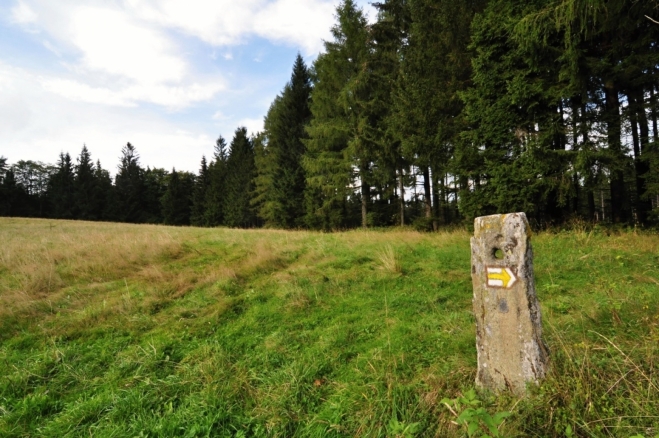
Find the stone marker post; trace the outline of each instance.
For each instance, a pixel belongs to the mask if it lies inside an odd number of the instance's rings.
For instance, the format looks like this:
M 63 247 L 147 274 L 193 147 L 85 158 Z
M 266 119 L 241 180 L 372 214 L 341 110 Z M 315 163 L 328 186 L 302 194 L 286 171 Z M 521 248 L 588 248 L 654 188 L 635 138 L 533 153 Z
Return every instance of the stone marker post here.
M 517 394 L 524 394 L 527 382 L 537 382 L 545 377 L 548 361 L 548 350 L 541 337 L 541 313 L 535 290 L 533 268 L 533 254 L 530 240 L 531 232 L 525 213 L 504 214 L 476 218 L 474 236 L 471 240 L 472 261 L 473 305 L 476 321 L 476 338 L 478 362 L 477 386 L 498 392 L 507 388 Z

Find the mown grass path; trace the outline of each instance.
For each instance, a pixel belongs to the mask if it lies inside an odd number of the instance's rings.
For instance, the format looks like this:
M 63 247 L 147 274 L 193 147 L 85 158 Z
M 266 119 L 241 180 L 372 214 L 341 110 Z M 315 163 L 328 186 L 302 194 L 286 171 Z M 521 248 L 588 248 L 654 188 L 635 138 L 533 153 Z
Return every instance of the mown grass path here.
M 421 234 L 410 231 L 355 231 L 331 234 L 259 230 L 208 229 L 0 218 L 0 436 L 428 436 L 463 436 L 465 430 L 439 401 L 472 389 L 476 364 L 468 233 Z M 542 306 L 545 335 L 553 356 L 550 377 L 525 400 L 481 394 L 484 405 L 491 413 L 506 410 L 513 413 L 499 429 L 504 436 L 566 436 L 623 436 L 659 434 L 659 235 L 630 233 L 610 235 L 597 231 L 534 235 L 537 291 Z

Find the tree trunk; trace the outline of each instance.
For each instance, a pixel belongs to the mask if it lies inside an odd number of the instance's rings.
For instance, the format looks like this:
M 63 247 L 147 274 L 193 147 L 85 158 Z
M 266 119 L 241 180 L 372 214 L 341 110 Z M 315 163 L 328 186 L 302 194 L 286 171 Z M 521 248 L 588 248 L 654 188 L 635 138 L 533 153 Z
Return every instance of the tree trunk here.
M 434 210 L 433 215 L 433 231 L 438 231 L 440 223 L 445 223 L 443 215 L 444 205 L 442 201 L 444 192 L 443 190 L 444 186 L 443 181 L 443 173 L 441 176 L 439 171 L 433 169 L 432 176 L 432 197 Z
M 647 116 L 645 110 L 644 91 L 640 89 L 635 99 L 637 119 L 639 126 L 639 140 L 640 152 L 639 156 L 635 158 L 636 184 L 637 192 L 637 207 L 638 221 L 644 226 L 647 222 L 648 213 L 651 209 L 651 204 L 648 200 L 644 198 L 647 190 L 646 181 L 646 173 L 650 170 L 648 164 L 643 158 L 648 151 L 649 143 L 649 132 Z
M 653 136 L 655 141 L 659 141 L 659 133 L 657 121 L 657 110 L 656 105 L 657 105 L 655 93 L 654 86 L 650 86 L 650 91 L 651 116 L 653 129 Z
M 586 180 L 584 187 L 587 193 L 588 215 L 588 220 L 592 221 L 596 220 L 596 208 L 594 190 L 595 192 L 595 186 L 594 182 L 596 176 L 593 171 L 592 166 L 588 166 Z M 587 107 L 581 98 L 580 113 L 580 129 L 582 137 L 581 153 L 590 154 L 590 150 L 589 129 Z
M 555 128 L 554 139 L 554 148 L 557 150 L 565 150 L 567 145 L 567 141 L 565 132 L 564 119 L 564 113 L 563 102 L 559 100 L 558 111 L 557 128 Z
M 605 106 L 606 113 L 605 118 L 607 129 L 608 147 L 612 153 L 613 159 L 610 168 L 610 179 L 612 222 L 617 223 L 626 221 L 627 217 L 623 209 L 624 189 L 624 175 L 620 164 L 624 162 L 624 155 L 622 151 L 621 134 L 620 104 L 617 86 L 613 82 L 608 82 L 604 87 L 606 101 Z
M 424 196 L 425 218 L 432 218 L 432 203 L 431 198 L 432 200 L 430 177 L 430 171 L 429 166 L 423 166 L 422 169 L 424 180 Z
M 447 172 L 442 180 L 442 191 L 444 195 L 443 199 L 444 209 L 444 223 L 448 224 L 452 222 L 453 217 L 450 199 L 451 191 L 451 185 L 449 182 L 449 176 Z
M 635 177 L 636 193 L 635 201 L 636 217 L 636 222 L 641 223 L 645 223 L 645 216 L 642 210 L 640 197 L 642 193 L 642 185 L 640 159 L 640 147 L 638 131 L 638 122 L 637 118 L 638 104 L 635 94 L 630 92 L 628 95 L 630 106 L 630 120 L 634 158 Z
M 403 169 L 401 166 L 399 169 L 399 198 L 400 220 L 401 227 L 405 225 L 405 221 L 404 216 L 405 216 L 404 191 L 404 176 Z
M 417 187 L 418 180 L 416 179 L 418 178 L 417 171 L 414 166 L 411 166 L 411 171 L 413 179 L 413 185 L 412 183 L 414 200 L 415 206 L 418 202 L 418 198 Z
M 595 203 L 594 192 L 592 188 L 590 188 L 587 193 L 588 213 L 588 220 L 592 221 L 595 220 L 596 210 Z
M 361 181 L 361 209 L 362 223 L 362 227 L 367 228 L 368 226 L 368 206 L 370 195 L 370 186 L 366 182 L 364 176 L 368 170 L 368 165 L 363 165 L 361 168 L 361 173 L 360 177 Z
M 361 196 L 362 194 L 361 207 L 361 223 L 362 227 L 367 228 L 368 226 L 367 216 L 368 212 L 368 207 L 367 209 L 368 201 L 369 188 L 367 184 L 362 183 Z
M 575 153 L 579 150 L 578 137 L 579 134 L 578 129 L 578 120 L 579 106 L 576 98 L 572 100 L 572 149 Z M 575 168 L 573 176 L 573 183 L 575 191 L 575 195 L 573 199 L 573 213 L 579 217 L 580 203 L 579 199 L 580 193 L 580 187 L 579 176 Z

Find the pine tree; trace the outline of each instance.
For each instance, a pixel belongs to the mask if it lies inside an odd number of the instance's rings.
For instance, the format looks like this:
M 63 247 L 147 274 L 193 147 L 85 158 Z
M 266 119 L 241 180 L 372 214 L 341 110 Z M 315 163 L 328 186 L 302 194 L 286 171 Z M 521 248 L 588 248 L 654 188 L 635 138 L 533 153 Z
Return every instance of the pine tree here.
M 251 204 L 257 213 L 258 217 L 269 227 L 278 225 L 277 219 L 281 217 L 281 205 L 276 202 L 276 198 L 274 192 L 274 179 L 277 171 L 276 167 L 277 163 L 276 159 L 273 157 L 274 149 L 269 146 L 268 138 L 266 132 L 260 132 L 254 139 L 254 152 L 256 175 L 254 179 L 254 192 L 251 200 Z M 279 106 L 277 102 L 281 100 L 281 96 L 277 96 L 271 105 L 265 119 L 272 117 Z
M 149 223 L 163 223 L 164 220 L 161 201 L 167 189 L 168 183 L 170 176 L 167 170 L 160 168 L 152 168 L 148 167 L 144 172 L 144 192 L 142 206 L 144 217 L 143 221 Z
M 362 12 L 352 0 L 345 0 L 337 8 L 338 23 L 332 28 L 333 41 L 325 42 L 326 53 L 320 55 L 314 64 L 315 80 L 310 107 L 313 116 L 307 130 L 309 137 L 306 141 L 307 151 L 303 163 L 307 176 L 307 224 L 311 226 L 321 225 L 324 229 L 348 226 L 351 222 L 351 201 L 358 199 L 361 205 L 361 225 L 368 225 L 368 206 L 370 202 L 370 167 L 372 159 L 373 145 L 365 131 L 368 127 L 363 104 L 367 99 L 369 83 L 364 76 L 370 46 L 367 22 Z M 361 188 L 358 195 L 352 190 L 355 184 Z
M 99 220 L 103 220 L 108 221 L 117 220 L 117 205 L 115 188 L 108 170 L 102 168 L 100 160 L 97 160 L 94 170 L 94 184 L 92 192 L 92 214 Z
M 38 217 L 48 217 L 50 207 L 49 194 L 49 183 L 57 168 L 54 166 L 30 160 L 20 160 L 11 166 L 12 176 L 17 188 L 11 214 L 15 216 Z
M 7 158 L 3 156 L 0 156 L 0 216 L 8 216 L 9 214 L 11 202 L 10 201 L 10 197 L 11 189 L 8 183 L 8 178 L 11 178 L 11 182 L 13 182 L 13 173 L 10 173 L 9 167 L 7 164 Z
M 195 180 L 192 197 L 192 203 L 190 219 L 191 224 L 195 226 L 205 226 L 205 222 L 206 200 L 208 191 L 210 186 L 210 181 L 206 157 L 202 156 L 201 164 L 199 174 Z
M 264 121 L 264 139 L 258 144 L 264 146 L 259 152 L 257 166 L 256 191 L 259 216 L 264 219 L 268 226 L 291 228 L 302 225 L 305 208 L 304 204 L 305 174 L 301 164 L 302 155 L 306 152 L 302 139 L 306 138 L 305 127 L 310 119 L 309 101 L 311 89 L 310 75 L 300 54 L 298 54 L 293 69 L 291 80 L 272 104 Z
M 12 216 L 17 215 L 17 202 L 23 197 L 27 196 L 16 183 L 13 170 L 11 168 L 7 168 L 3 174 L 2 182 L 0 185 L 0 216 Z
M 3 156 L 0 156 L 0 217 L 5 215 L 9 205 L 9 191 L 5 184 L 5 180 L 8 169 L 7 158 Z M 13 174 L 12 177 L 13 180 Z
M 405 225 L 406 221 L 405 188 L 409 183 L 409 161 L 402 154 L 402 144 L 400 136 L 395 127 L 396 114 L 395 109 L 395 97 L 396 85 L 399 81 L 404 44 L 409 38 L 410 15 L 408 0 L 387 0 L 382 3 L 373 4 L 379 11 L 378 20 L 370 27 L 371 41 L 371 49 L 369 53 L 367 68 L 362 76 L 368 83 L 366 98 L 362 100 L 367 123 L 363 130 L 371 144 L 372 153 L 371 182 L 374 200 L 371 209 L 371 220 L 374 225 L 390 225 L 394 223 Z
M 507 20 L 500 13 L 510 7 L 509 1 L 491 3 L 492 20 L 488 26 L 493 30 L 505 23 L 510 37 L 508 54 L 513 53 L 515 62 L 506 70 L 510 77 L 505 80 L 509 96 L 516 100 L 512 113 L 520 109 L 534 115 L 532 123 L 538 127 L 531 136 L 535 142 L 531 161 L 536 168 L 528 167 L 526 173 L 533 183 L 535 194 L 525 193 L 536 213 L 554 221 L 564 220 L 567 214 L 583 215 L 591 219 L 596 215 L 595 191 L 600 192 L 601 202 L 596 216 L 617 222 L 637 221 L 645 224 L 650 206 L 647 197 L 646 177 L 653 172 L 643 155 L 653 149 L 649 131 L 648 109 L 652 124 L 656 125 L 655 74 L 658 54 L 655 42 L 659 34 L 659 28 L 644 17 L 656 8 L 656 2 L 571 0 L 526 2 L 515 5 Z M 492 34 L 485 40 L 480 40 L 479 26 L 475 26 L 474 46 L 493 51 Z M 487 184 L 493 189 L 498 188 L 501 196 L 509 199 L 517 193 L 492 179 Z M 528 132 L 522 127 L 500 122 L 499 128 Z M 511 173 L 505 165 L 496 167 L 508 181 Z M 523 179 L 516 183 L 528 189 Z
M 572 152 L 567 151 L 566 125 L 564 116 L 565 102 L 562 95 L 567 84 L 561 81 L 553 47 L 557 40 L 556 32 L 550 32 L 546 37 L 552 44 L 543 46 L 534 41 L 521 41 L 515 33 L 526 16 L 538 10 L 538 5 L 545 1 L 525 2 L 514 0 L 493 0 L 482 15 L 477 16 L 472 26 L 472 44 L 475 50 L 473 86 L 461 94 L 465 102 L 465 116 L 472 129 L 463 134 L 464 142 L 457 154 L 463 182 L 459 207 L 467 218 L 490 213 L 513 211 L 523 211 L 540 224 L 564 220 L 572 181 L 569 162 Z
M 99 219 L 95 210 L 94 199 L 94 190 L 96 183 L 94 176 L 94 166 L 89 152 L 85 145 L 84 145 L 78 158 L 75 168 L 74 195 L 75 217 L 84 220 L 95 220 Z
M 0 184 L 2 184 L 5 175 L 8 168 L 7 162 L 7 158 L 3 156 L 0 156 Z
M 255 175 L 254 150 L 252 141 L 248 138 L 246 128 L 242 127 L 236 130 L 232 141 L 229 155 L 226 162 L 226 176 L 224 188 L 225 196 L 223 202 L 224 223 L 231 227 L 253 227 L 256 223 L 256 218 L 250 202 L 253 191 L 253 182 Z
M 174 168 L 168 177 L 167 188 L 161 199 L 162 209 L 162 214 L 165 224 L 172 225 L 190 225 L 190 216 L 192 201 L 190 194 L 194 184 L 194 177 L 190 173 L 184 172 L 177 172 Z
M 459 93 L 468 87 L 471 71 L 471 57 L 467 49 L 470 37 L 469 29 L 474 14 L 480 7 L 481 1 L 456 2 L 450 1 L 411 0 L 408 4 L 410 19 L 407 42 L 402 51 L 401 71 L 396 84 L 395 101 L 395 112 L 391 121 L 402 144 L 402 156 L 420 170 L 423 180 L 424 215 L 427 222 L 432 218 L 437 227 L 437 220 L 448 221 L 445 205 L 447 195 L 443 186 L 444 177 L 450 170 L 455 146 L 464 127 L 462 104 Z
M 223 225 L 225 222 L 225 215 L 224 208 L 226 192 L 226 188 L 225 184 L 226 180 L 228 154 L 226 148 L 226 140 L 220 135 L 216 142 L 213 160 L 208 167 L 208 189 L 206 193 L 204 220 L 205 225 L 213 227 L 214 226 Z
M 134 146 L 129 143 L 122 149 L 122 154 L 120 163 L 115 180 L 118 219 L 123 222 L 139 223 L 145 221 L 145 213 L 143 209 L 143 205 L 145 192 L 144 171 L 139 164 L 139 157 Z
M 57 169 L 48 181 L 48 196 L 53 217 L 61 219 L 73 219 L 75 211 L 75 178 L 74 167 L 69 153 L 60 153 L 59 159 L 57 163 Z

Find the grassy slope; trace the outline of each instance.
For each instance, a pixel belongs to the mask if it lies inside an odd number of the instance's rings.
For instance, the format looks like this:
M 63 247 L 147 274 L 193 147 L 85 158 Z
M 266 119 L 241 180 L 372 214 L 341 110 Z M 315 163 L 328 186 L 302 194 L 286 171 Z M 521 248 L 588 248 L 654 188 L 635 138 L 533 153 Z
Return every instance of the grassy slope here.
M 461 436 L 463 430 L 451 422 L 456 419 L 438 400 L 454 397 L 472 387 L 476 367 L 467 233 L 421 234 L 408 231 L 325 233 L 182 228 L 0 218 L 0 436 L 392 436 L 407 429 L 421 436 Z M 513 414 L 500 428 L 505 436 L 563 436 L 568 425 L 580 436 L 659 435 L 659 236 L 629 233 L 607 237 L 598 233 L 575 232 L 534 236 L 538 294 L 542 305 L 545 333 L 554 360 L 550 377 L 526 400 L 480 395 L 489 411 L 511 410 Z

